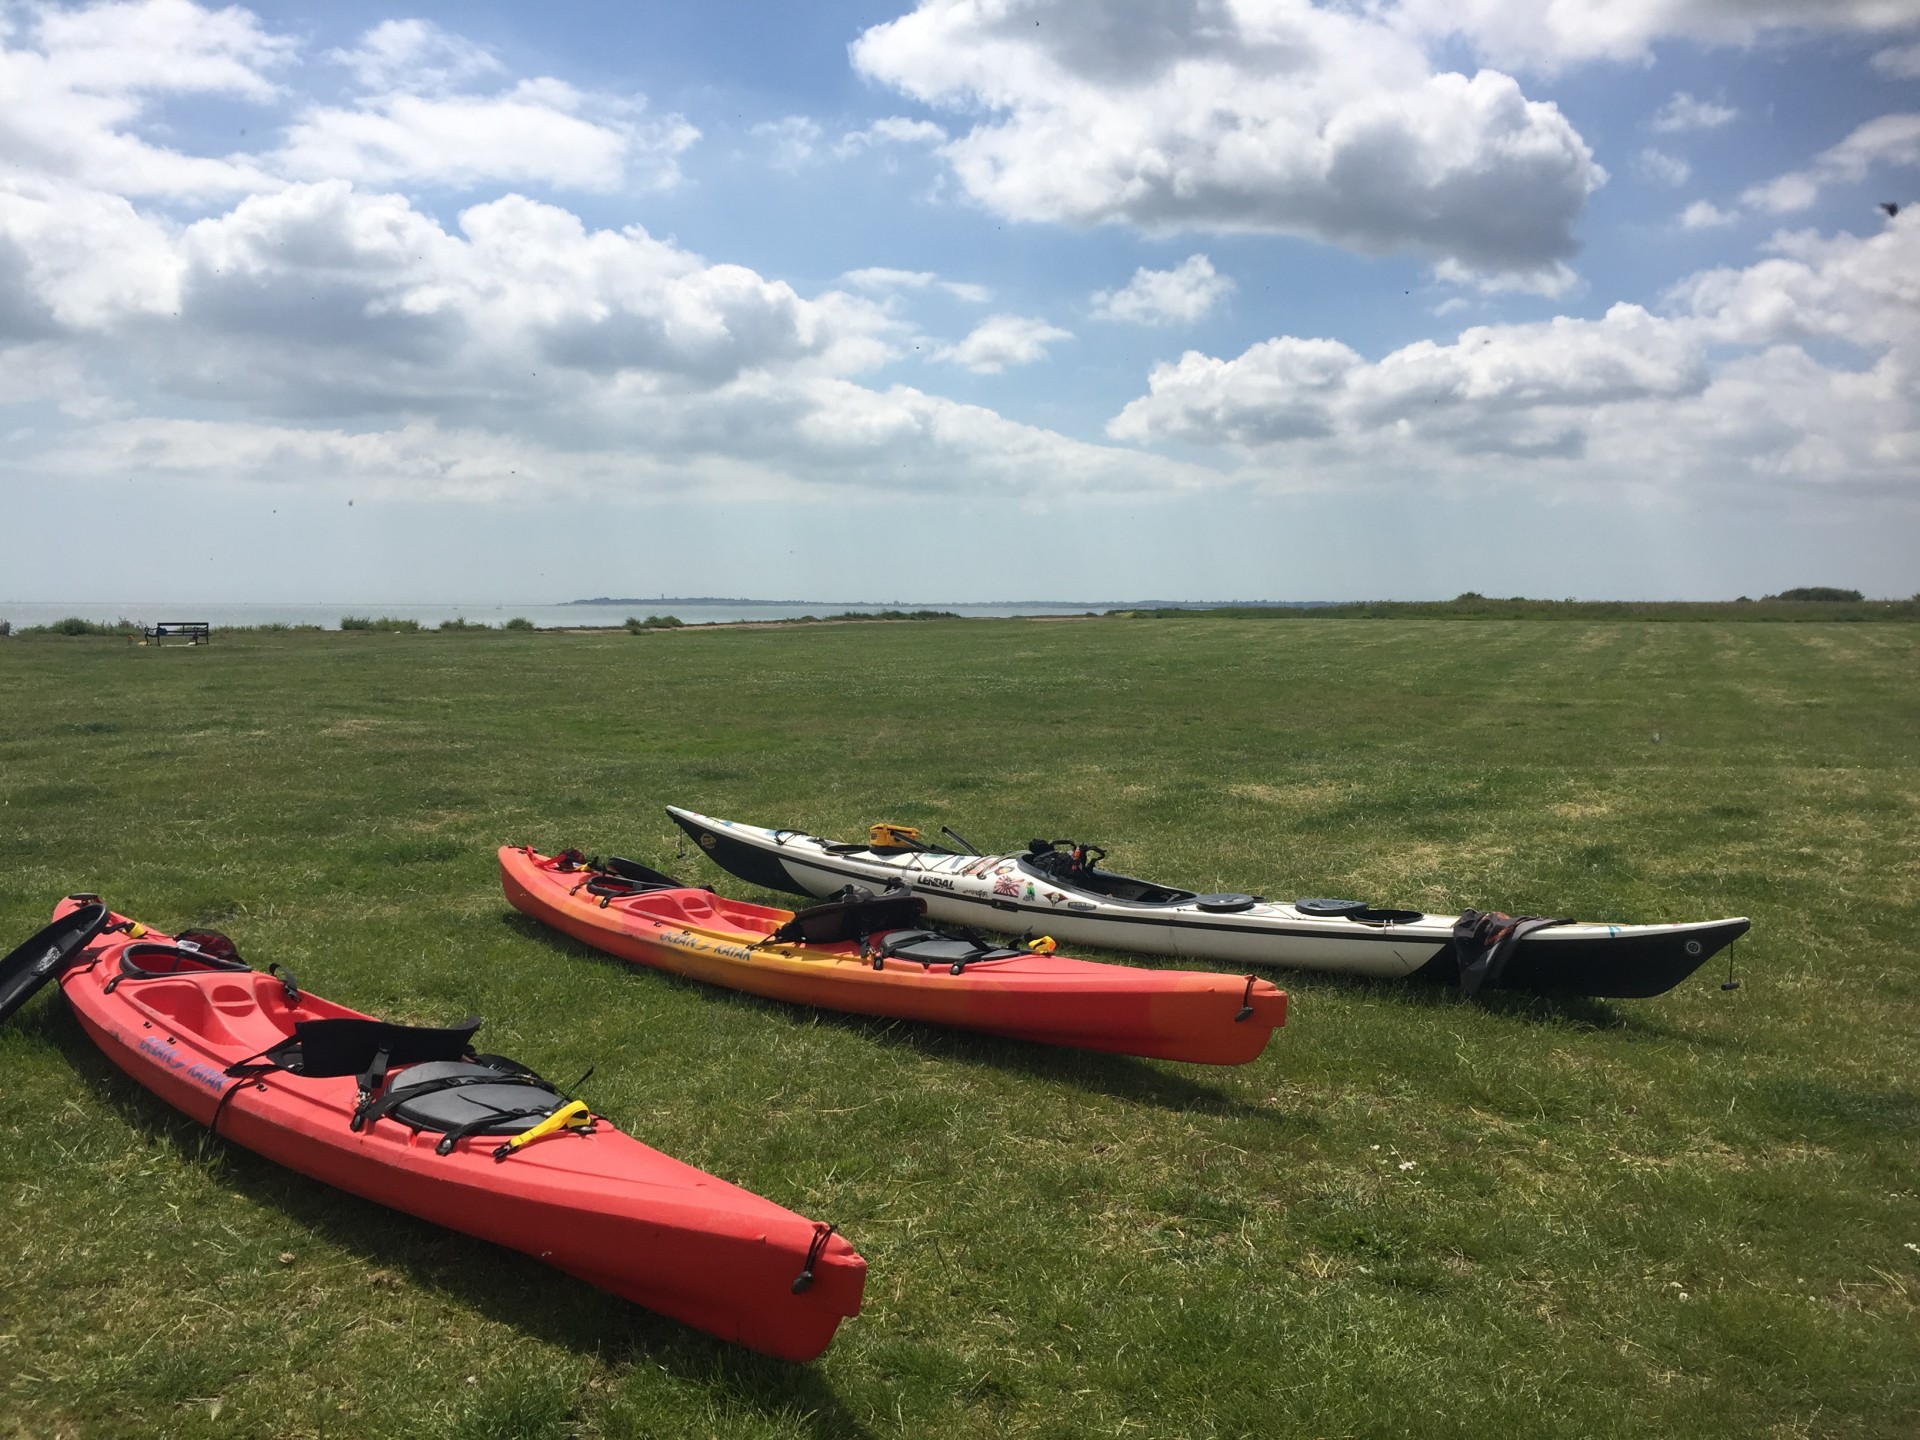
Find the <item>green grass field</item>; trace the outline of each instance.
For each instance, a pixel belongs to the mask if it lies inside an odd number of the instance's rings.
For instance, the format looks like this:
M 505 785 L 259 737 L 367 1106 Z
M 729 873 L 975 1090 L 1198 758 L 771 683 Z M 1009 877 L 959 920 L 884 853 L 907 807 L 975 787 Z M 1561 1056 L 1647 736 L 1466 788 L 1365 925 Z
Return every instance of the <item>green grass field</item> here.
M 1650 1436 L 1911 1436 L 1920 1410 L 1920 861 L 1920 628 L 1914 625 L 1177 619 L 885 624 L 580 636 L 521 633 L 223 635 L 201 650 L 44 635 L 0 643 L 0 949 L 37 929 L 60 894 L 84 888 L 163 928 L 213 924 L 322 995 L 400 1020 L 488 1019 L 481 1040 L 563 1080 L 596 1065 L 585 1097 L 640 1139 L 806 1214 L 836 1222 L 870 1262 L 866 1310 L 811 1367 L 757 1359 L 512 1255 L 327 1190 L 204 1135 L 106 1064 L 51 993 L 0 1032 L 0 1436 Z M 1196 887 L 1637 920 L 1753 916 L 1732 994 L 1706 973 L 1656 1001 L 1459 1000 L 1436 988 L 1291 975 L 1292 1020 L 1259 1062 L 1230 1071 L 1103 1057 L 798 1010 L 619 966 L 510 913 L 499 894 L 493 848 L 506 841 L 613 851 L 749 894 L 677 844 L 667 803 L 846 835 L 877 819 L 955 828 L 983 847 L 1067 835 L 1108 845 L 1114 867 Z

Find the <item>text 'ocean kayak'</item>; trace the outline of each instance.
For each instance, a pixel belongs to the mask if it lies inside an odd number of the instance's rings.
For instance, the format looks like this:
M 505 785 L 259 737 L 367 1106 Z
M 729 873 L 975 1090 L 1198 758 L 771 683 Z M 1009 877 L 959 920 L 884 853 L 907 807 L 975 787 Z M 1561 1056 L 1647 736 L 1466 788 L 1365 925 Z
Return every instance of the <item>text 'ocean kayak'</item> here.
M 788 1360 L 810 1360 L 826 1348 L 842 1318 L 860 1310 L 866 1264 L 832 1229 L 648 1148 L 512 1061 L 471 1051 L 476 1019 L 446 1030 L 386 1024 L 300 990 L 289 977 L 251 970 L 211 931 L 177 940 L 110 915 L 91 897 L 70 897 L 54 912 L 68 949 L 58 981 L 84 1029 L 113 1063 L 159 1097 L 222 1136 L 295 1171 L 373 1201 L 537 1257 L 570 1275 L 725 1339 Z M 97 932 L 75 944 L 87 923 Z
M 1269 982 L 1248 976 L 1135 968 L 988 945 L 924 929 L 924 906 L 913 897 L 870 897 L 795 913 L 728 900 L 622 860 L 597 870 L 584 867 L 577 851 L 549 858 L 526 846 L 499 851 L 504 892 L 513 906 L 587 944 L 633 962 L 771 998 L 855 1013 L 930 1022 L 1062 1046 L 1200 1063 L 1237 1064 L 1257 1058 L 1286 1016 L 1286 995 Z
M 1064 842 L 1033 841 L 1025 852 L 988 855 L 957 853 L 919 843 L 916 832 L 880 825 L 868 842 L 835 842 L 792 829 L 766 829 L 669 806 L 668 813 L 714 863 L 753 884 L 803 895 L 829 895 L 849 884 L 904 887 L 924 900 L 933 918 L 1014 935 L 1045 933 L 1070 943 L 1239 964 L 1273 965 L 1381 977 L 1405 977 L 1430 966 L 1502 988 L 1624 998 L 1655 996 L 1675 986 L 1749 928 L 1747 918 L 1676 924 L 1626 925 L 1529 920 L 1486 965 L 1485 939 L 1500 928 L 1475 927 L 1476 911 L 1449 916 L 1342 901 L 1271 902 L 1248 894 L 1200 894 L 1100 870 L 1105 851 Z

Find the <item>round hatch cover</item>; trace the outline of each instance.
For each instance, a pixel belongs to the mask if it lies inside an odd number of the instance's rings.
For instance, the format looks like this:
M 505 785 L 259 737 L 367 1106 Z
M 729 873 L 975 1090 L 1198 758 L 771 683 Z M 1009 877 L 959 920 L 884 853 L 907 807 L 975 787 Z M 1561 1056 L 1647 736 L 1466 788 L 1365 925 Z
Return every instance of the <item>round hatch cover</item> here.
M 1250 895 L 1237 893 L 1218 893 L 1198 896 L 1194 902 L 1199 909 L 1208 913 L 1224 914 L 1245 911 L 1257 903 L 1256 898 Z
M 1338 918 L 1366 911 L 1369 907 L 1367 902 L 1350 900 L 1325 898 L 1304 898 L 1296 901 L 1294 908 L 1303 915 Z

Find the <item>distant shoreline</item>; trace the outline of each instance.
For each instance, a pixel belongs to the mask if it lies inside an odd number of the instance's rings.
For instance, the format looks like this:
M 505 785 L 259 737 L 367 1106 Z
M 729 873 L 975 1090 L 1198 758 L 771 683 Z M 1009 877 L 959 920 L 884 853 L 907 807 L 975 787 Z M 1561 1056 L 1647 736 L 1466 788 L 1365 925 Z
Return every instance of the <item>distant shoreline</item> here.
M 1092 601 L 1023 599 L 1011 600 L 915 602 L 892 600 L 829 601 L 813 599 L 762 599 L 712 596 L 602 597 L 557 602 L 562 605 L 595 607 L 680 605 L 687 606 L 787 607 L 804 606 L 825 608 L 884 607 L 935 609 L 1004 608 L 1018 606 L 1037 606 L 1049 611 L 1097 611 L 1146 609 L 1285 608 L 1313 608 L 1342 602 L 1319 600 L 1218 600 L 1200 601 L 1153 599 L 1125 601 L 1113 600 Z

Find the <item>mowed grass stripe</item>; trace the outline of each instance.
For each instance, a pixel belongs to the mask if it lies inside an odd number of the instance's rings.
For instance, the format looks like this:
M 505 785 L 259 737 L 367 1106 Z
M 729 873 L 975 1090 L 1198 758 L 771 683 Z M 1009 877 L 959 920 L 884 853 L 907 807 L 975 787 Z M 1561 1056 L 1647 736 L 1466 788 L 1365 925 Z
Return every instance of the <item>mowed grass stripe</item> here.
M 1920 801 L 1920 633 L 1906 625 L 1180 619 L 968 622 L 612 635 L 234 635 L 188 651 L 46 636 L 0 643 L 0 921 L 12 944 L 76 887 L 160 925 L 213 924 L 341 1002 L 420 1022 L 485 1014 L 484 1040 L 564 1080 L 595 1064 L 590 1101 L 647 1142 L 845 1230 L 872 1265 L 867 1310 L 811 1368 L 749 1357 L 512 1256 L 320 1188 L 203 1135 L 106 1065 L 57 1002 L 43 997 L 0 1032 L 1 1241 L 16 1259 L 0 1282 L 0 1397 L 25 1434 L 816 1435 L 1906 1435 L 1920 1406 L 1920 1102 L 1912 1077 Z M 1227 1072 L 1066 1052 L 784 1007 L 622 967 L 507 911 L 492 850 L 511 840 L 611 850 L 752 896 L 681 847 L 662 803 L 850 836 L 877 818 L 957 830 L 984 846 L 1066 834 L 1107 845 L 1118 868 L 1202 887 L 1643 920 L 1751 914 L 1731 995 L 1708 974 L 1653 1002 L 1459 1001 L 1442 991 L 1292 974 L 1293 1020 L 1259 1063 Z

